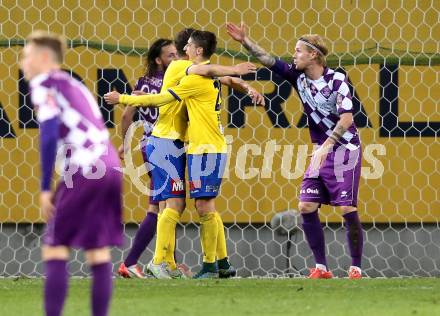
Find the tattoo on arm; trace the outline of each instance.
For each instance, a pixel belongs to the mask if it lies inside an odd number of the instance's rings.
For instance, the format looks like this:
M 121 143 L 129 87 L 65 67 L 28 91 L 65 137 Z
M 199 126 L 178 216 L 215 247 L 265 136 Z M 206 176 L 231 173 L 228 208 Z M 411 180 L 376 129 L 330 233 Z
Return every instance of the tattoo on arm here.
M 248 39 L 247 39 L 243 42 L 243 46 L 266 67 L 272 67 L 275 63 L 275 58 L 269 54 L 262 48 Z
M 327 138 L 331 138 L 329 139 L 334 140 L 332 141 L 336 144 L 338 141 L 338 140 L 335 136 L 331 135 Z
M 338 141 L 346 131 L 348 129 L 343 126 L 339 124 L 337 124 L 337 125 L 333 131 L 333 133 L 331 135 L 332 139 L 335 139 L 333 140 Z

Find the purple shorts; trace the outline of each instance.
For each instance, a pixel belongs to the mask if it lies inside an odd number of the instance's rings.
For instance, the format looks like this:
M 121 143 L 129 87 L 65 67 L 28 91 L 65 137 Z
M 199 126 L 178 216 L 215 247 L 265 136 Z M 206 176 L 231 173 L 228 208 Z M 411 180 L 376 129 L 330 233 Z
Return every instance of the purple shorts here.
M 101 179 L 86 179 L 80 170 L 73 175 L 68 185 L 64 182 L 60 182 L 57 187 L 54 197 L 55 214 L 47 223 L 43 240 L 44 244 L 51 246 L 64 246 L 76 248 L 81 248 L 86 250 L 100 248 L 108 246 L 120 246 L 123 244 L 122 205 L 122 173 L 112 168 L 117 166 L 119 162 L 107 166 L 105 174 Z
M 361 162 L 362 156 L 360 147 L 356 150 L 350 151 L 340 146 L 337 150 L 329 153 L 319 172 L 315 173 L 310 173 L 310 165 L 307 169 L 301 184 L 300 197 L 300 202 L 313 202 L 335 206 L 357 206 L 357 200 L 360 176 L 361 172 Z

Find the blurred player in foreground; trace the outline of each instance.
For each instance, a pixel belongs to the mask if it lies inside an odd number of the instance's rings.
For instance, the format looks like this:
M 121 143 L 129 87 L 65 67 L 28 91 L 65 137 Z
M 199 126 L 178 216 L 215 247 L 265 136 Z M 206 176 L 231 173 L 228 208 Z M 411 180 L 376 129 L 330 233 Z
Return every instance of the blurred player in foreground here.
M 31 96 L 40 126 L 41 183 L 40 204 L 43 217 L 47 222 L 42 249 L 42 257 L 45 263 L 44 306 L 46 315 L 51 316 L 61 315 L 65 299 L 67 295 L 68 281 L 67 261 L 69 257 L 69 247 L 84 248 L 87 261 L 91 268 L 92 277 L 91 298 L 92 314 L 96 316 L 107 315 L 112 292 L 112 269 L 110 247 L 122 245 L 122 221 L 121 198 L 122 175 L 115 169 L 120 167 L 117 151 L 112 145 L 99 108 L 94 97 L 84 85 L 60 69 L 65 54 L 66 46 L 65 40 L 56 35 L 38 31 L 29 36 L 22 53 L 21 66 L 26 79 L 30 81 Z M 51 183 L 55 162 L 57 156 L 65 159 L 61 179 L 55 191 L 51 191 Z

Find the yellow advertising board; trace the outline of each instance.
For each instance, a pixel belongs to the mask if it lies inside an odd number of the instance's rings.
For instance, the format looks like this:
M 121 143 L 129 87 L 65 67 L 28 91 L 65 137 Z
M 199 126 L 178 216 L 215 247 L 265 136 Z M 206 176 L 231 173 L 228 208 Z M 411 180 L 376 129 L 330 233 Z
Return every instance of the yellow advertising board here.
M 339 2 L 307 1 L 222 1 L 220 8 L 216 1 L 191 1 L 192 8 L 184 1 L 146 1 L 141 9 L 138 1 L 112 1 L 112 8 L 103 1 L 57 4 L 49 8 L 45 3 L 36 1 L 19 7 L 5 1 L 3 8 L 9 8 L 9 19 L 2 24 L 1 37 L 7 40 L 1 49 L 0 80 L 0 222 L 41 222 L 38 208 L 39 172 L 38 130 L 28 106 L 26 84 L 20 76 L 18 65 L 20 45 L 14 46 L 14 39 L 22 40 L 32 29 L 41 28 L 63 33 L 75 44 L 68 52 L 64 68 L 72 70 L 101 101 L 102 94 L 115 87 L 121 91 L 126 81 L 132 85 L 143 72 L 143 59 L 132 52 L 159 37 L 172 37 L 174 33 L 187 26 L 211 30 L 217 33 L 220 49 L 226 52 L 212 61 L 228 65 L 237 62 L 230 53 L 240 51 L 240 46 L 229 39 L 224 29 L 224 22 L 244 20 L 249 24 L 251 37 L 275 55 L 288 56 L 297 37 L 305 33 L 325 34 L 332 50 L 340 56 L 349 56 L 350 62 L 343 64 L 355 91 L 357 111 L 355 116 L 363 144 L 363 166 L 359 195 L 359 209 L 363 222 L 436 222 L 440 219 L 439 174 L 440 147 L 437 137 L 440 129 L 439 88 L 440 65 L 383 65 L 371 58 L 371 63 L 358 64 L 355 57 L 371 54 L 379 56 L 390 47 L 394 55 L 404 54 L 411 61 L 420 56 L 416 52 L 435 52 L 440 38 L 435 12 L 440 11 L 440 3 L 428 1 L 385 2 L 380 0 L 353 5 L 352 1 L 344 0 L 342 11 Z M 298 96 L 289 84 L 278 81 L 265 69 L 261 69 L 250 83 L 272 100 L 266 108 L 238 101 L 239 95 L 228 96 L 228 91 L 224 88 L 224 109 L 222 118 L 230 149 L 229 166 L 216 207 L 226 222 L 255 223 L 268 222 L 275 212 L 297 208 L 300 182 L 312 149 Z M 126 221 L 140 221 L 144 217 L 148 199 L 140 193 L 130 178 L 126 175 L 124 200 Z M 119 146 L 121 142 L 118 129 L 122 108 L 102 108 L 115 145 Z M 338 222 L 342 219 L 334 208 L 324 207 L 322 211 L 326 221 Z M 108 50 L 86 47 L 90 42 L 105 49 L 104 44 L 117 45 Z M 140 153 L 135 153 L 135 164 L 141 165 Z M 183 219 L 194 220 L 194 212 L 189 212 Z M 193 202 L 188 201 L 188 209 L 194 209 Z

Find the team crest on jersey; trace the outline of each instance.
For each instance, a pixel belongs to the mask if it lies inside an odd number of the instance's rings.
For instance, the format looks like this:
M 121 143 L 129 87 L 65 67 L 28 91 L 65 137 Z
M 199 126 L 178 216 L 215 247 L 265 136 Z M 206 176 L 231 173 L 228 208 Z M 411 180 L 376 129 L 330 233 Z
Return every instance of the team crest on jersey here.
M 306 90 L 307 88 L 307 84 L 308 86 L 307 81 L 307 80 L 304 75 L 303 78 L 301 80 L 301 84 L 303 88 L 303 90 Z
M 320 91 L 323 96 L 328 99 L 331 95 L 332 94 L 332 90 L 326 85 L 325 87 L 320 90 L 322 91 Z
M 343 106 L 342 105 L 343 98 L 341 94 L 337 94 L 336 101 L 337 106 L 339 107 Z
M 310 86 L 310 90 L 313 97 L 315 97 L 315 96 L 318 92 L 318 90 L 315 85 L 314 86 L 311 82 Z

